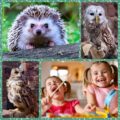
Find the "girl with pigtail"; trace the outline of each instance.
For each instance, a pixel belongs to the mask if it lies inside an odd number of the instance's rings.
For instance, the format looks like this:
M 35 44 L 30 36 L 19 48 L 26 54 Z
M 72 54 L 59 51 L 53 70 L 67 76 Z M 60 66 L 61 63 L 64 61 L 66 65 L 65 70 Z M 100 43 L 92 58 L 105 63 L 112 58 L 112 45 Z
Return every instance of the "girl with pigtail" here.
M 114 65 L 110 65 L 108 62 L 104 61 L 95 61 L 97 62 L 93 62 L 91 66 L 85 70 L 84 77 L 84 91 L 87 98 L 87 103 L 92 106 L 95 106 L 99 108 L 107 108 L 108 111 L 109 109 L 109 113 L 116 116 L 118 115 L 118 83 L 118 70 L 116 66 Z M 89 109 L 91 109 L 90 107 Z
M 45 86 L 46 87 L 42 88 L 42 97 L 41 104 L 42 112 L 42 116 L 46 116 L 46 113 L 52 113 L 54 115 L 59 116 L 61 114 L 66 114 L 73 115 L 74 113 L 78 113 L 85 114 L 83 113 L 87 112 L 88 106 L 87 106 L 83 109 L 80 105 L 79 101 L 77 100 L 66 100 L 65 98 L 67 94 L 67 98 L 68 97 L 70 96 L 71 88 L 70 83 L 66 81 L 62 84 L 63 82 L 59 77 L 55 76 L 51 76 L 47 78 L 45 82 Z

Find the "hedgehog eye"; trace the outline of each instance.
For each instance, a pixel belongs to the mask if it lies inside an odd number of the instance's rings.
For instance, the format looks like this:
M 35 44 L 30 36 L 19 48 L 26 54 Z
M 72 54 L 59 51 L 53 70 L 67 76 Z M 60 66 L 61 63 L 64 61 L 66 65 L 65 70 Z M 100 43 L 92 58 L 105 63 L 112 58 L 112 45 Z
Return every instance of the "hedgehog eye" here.
M 90 13 L 91 16 L 94 16 L 94 13 Z
M 46 22 L 44 25 L 45 28 L 48 28 L 48 24 Z
M 32 28 L 36 25 L 32 23 L 31 25 L 31 29 Z

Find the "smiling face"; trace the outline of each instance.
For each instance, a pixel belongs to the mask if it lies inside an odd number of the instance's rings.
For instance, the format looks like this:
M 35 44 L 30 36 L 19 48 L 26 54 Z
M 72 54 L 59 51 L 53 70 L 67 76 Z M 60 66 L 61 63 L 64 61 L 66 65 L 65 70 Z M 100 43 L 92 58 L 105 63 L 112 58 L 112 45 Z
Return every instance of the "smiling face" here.
M 108 65 L 104 63 L 95 63 L 97 64 L 93 64 L 91 67 L 91 71 L 92 83 L 99 87 L 107 87 L 111 84 L 113 77 L 112 71 L 111 70 L 109 66 L 108 68 Z
M 52 96 L 52 98 L 57 99 L 64 99 L 65 90 L 65 86 L 63 84 L 58 90 L 58 92 L 57 90 L 53 96 L 52 95 L 53 93 L 58 87 L 62 82 L 62 81 L 54 77 L 52 78 L 48 78 L 46 81 L 46 92 L 48 96 Z

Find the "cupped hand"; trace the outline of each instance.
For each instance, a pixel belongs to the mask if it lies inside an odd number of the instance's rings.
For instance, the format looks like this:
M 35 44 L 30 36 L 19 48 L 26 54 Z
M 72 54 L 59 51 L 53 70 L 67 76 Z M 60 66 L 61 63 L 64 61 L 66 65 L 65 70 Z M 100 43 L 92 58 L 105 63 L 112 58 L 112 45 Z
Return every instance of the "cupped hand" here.
M 96 106 L 92 104 L 87 104 L 84 109 L 86 112 L 95 112 L 96 110 Z

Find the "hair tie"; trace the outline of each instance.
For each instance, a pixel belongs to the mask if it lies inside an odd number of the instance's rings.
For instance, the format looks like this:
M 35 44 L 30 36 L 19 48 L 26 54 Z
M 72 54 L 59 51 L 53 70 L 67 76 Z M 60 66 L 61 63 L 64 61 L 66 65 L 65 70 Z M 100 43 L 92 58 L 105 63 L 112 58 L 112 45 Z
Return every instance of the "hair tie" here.
M 111 68 L 113 75 L 114 73 L 114 69 L 112 65 L 111 64 Z

